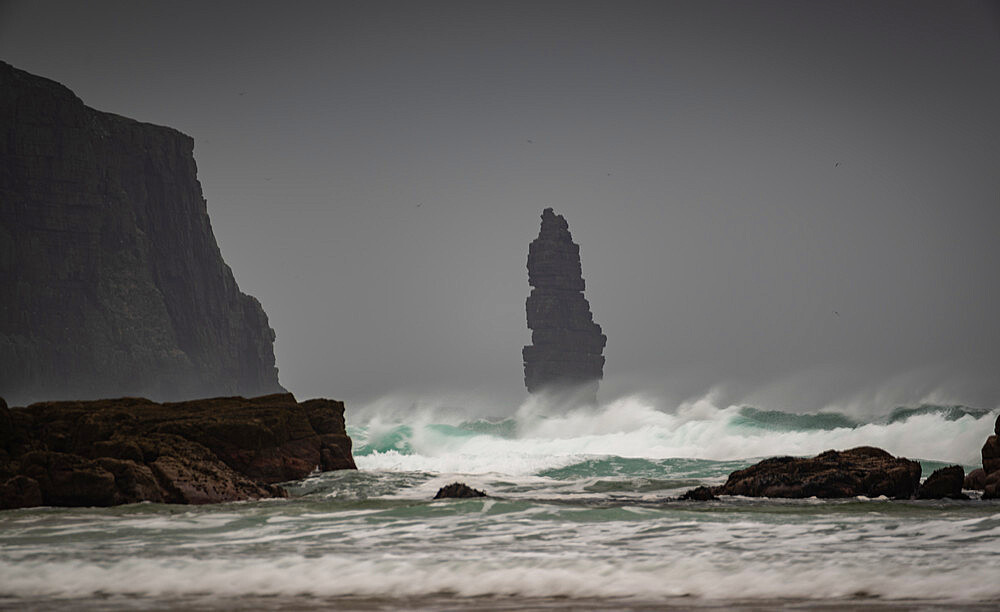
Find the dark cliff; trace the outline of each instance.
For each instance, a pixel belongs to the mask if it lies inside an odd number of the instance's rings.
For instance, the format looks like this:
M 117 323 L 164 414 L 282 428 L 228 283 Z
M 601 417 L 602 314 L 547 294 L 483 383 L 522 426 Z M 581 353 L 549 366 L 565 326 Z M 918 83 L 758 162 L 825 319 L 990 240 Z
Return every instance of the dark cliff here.
M 582 277 L 579 247 L 573 240 L 565 219 L 548 208 L 543 211 L 539 235 L 529 246 L 528 263 L 529 283 L 533 288 L 526 302 L 527 325 L 532 331 L 532 345 L 523 348 L 525 383 L 528 391 L 532 393 L 545 389 L 586 386 L 596 393 L 596 384 L 603 376 L 604 358 L 602 352 L 607 340 L 599 325 L 594 322 L 589 304 L 583 294 L 585 283 Z
M 197 177 L 192 138 L 172 129 L 143 123 L 88 108 L 67 87 L 0 63 L 0 394 L 15 404 L 40 399 L 79 399 L 141 395 L 160 400 L 229 395 L 259 395 L 284 391 L 278 383 L 273 352 L 274 333 L 258 301 L 240 291 L 217 246 Z
M 0 397 L 0 509 L 43 505 L 62 506 L 106 506 L 143 501 L 199 504 L 288 495 L 277 483 L 304 478 L 314 470 L 354 469 L 350 438 L 346 434 L 343 403 L 321 398 L 298 403 L 290 393 L 253 398 L 229 397 L 159 405 L 143 398 L 40 403 L 24 408 L 8 408 Z

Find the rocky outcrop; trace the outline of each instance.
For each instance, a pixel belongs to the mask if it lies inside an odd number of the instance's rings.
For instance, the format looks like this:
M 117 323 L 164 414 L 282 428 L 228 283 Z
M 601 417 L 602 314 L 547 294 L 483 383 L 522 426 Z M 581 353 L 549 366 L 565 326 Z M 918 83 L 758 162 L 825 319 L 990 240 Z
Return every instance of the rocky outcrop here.
M 596 392 L 596 384 L 603 376 L 604 357 L 602 353 L 607 340 L 600 326 L 594 322 L 589 304 L 583 294 L 585 283 L 582 277 L 579 247 L 573 240 L 565 219 L 548 208 L 543 211 L 539 236 L 530 244 L 527 264 L 529 283 L 533 288 L 526 302 L 527 325 L 532 331 L 532 344 L 523 348 L 525 382 L 528 392 L 533 393 L 549 388 L 564 388 L 582 385 L 592 387 Z
M 870 447 L 858 447 L 843 451 L 830 450 L 812 458 L 779 457 L 767 459 L 745 469 L 732 472 L 725 484 L 710 490 L 714 495 L 739 495 L 753 497 L 801 498 L 813 497 L 824 498 L 840 498 L 862 496 L 910 499 L 918 489 L 922 468 L 918 462 L 893 456 L 881 449 Z
M 998 415 L 994 429 L 994 434 L 988 437 L 981 451 L 983 466 L 982 471 L 978 470 L 971 472 L 965 483 L 965 488 L 983 490 L 983 499 L 1000 499 L 1000 415 Z
M 17 405 L 41 399 L 86 399 L 136 394 L 164 401 L 223 395 L 259 395 L 284 391 L 278 384 L 273 352 L 274 334 L 257 299 L 241 293 L 217 246 L 198 179 L 191 138 L 179 132 L 88 108 L 67 88 L 0 62 L 0 393 Z
M 963 488 L 971 490 L 983 490 L 985 485 L 985 480 L 986 476 L 985 471 L 981 468 L 977 468 L 967 474 L 963 482 Z
M 920 486 L 916 494 L 916 499 L 970 499 L 962 491 L 963 483 L 965 478 L 964 467 L 957 465 L 953 465 L 934 471 Z
M 463 483 L 455 482 L 440 488 L 433 499 L 458 498 L 466 498 L 487 497 L 487 494 L 483 491 L 475 489 Z
M 231 397 L 160 404 L 139 397 L 83 402 L 47 402 L 10 410 L 0 404 L 0 487 L 0 509 L 40 505 L 69 506 L 106 506 L 143 501 L 198 504 L 287 495 L 276 483 L 303 478 L 314 470 L 354 469 L 350 438 L 346 435 L 343 403 L 322 398 L 298 403 L 290 393 L 251 398 Z

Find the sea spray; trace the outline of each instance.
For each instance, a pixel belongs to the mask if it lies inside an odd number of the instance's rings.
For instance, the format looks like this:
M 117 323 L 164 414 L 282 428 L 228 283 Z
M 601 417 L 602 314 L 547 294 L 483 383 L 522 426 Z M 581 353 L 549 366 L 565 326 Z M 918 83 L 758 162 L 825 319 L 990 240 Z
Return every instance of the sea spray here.
M 529 474 L 583 462 L 594 456 L 654 459 L 688 458 L 721 461 L 743 460 L 776 455 L 813 455 L 829 449 L 843 449 L 864 445 L 878 446 L 896 455 L 925 460 L 957 463 L 974 468 L 979 462 L 979 449 L 991 430 L 996 416 L 985 411 L 961 410 L 953 406 L 927 407 L 872 422 L 859 422 L 842 414 L 831 412 L 801 415 L 740 406 L 718 407 L 703 399 L 666 410 L 648 397 L 629 396 L 595 407 L 584 406 L 558 412 L 531 398 L 508 419 L 460 421 L 451 409 L 445 423 L 431 409 L 422 411 L 415 420 L 387 421 L 378 416 L 350 428 L 355 439 L 358 465 L 366 469 L 405 469 L 438 472 L 485 472 Z

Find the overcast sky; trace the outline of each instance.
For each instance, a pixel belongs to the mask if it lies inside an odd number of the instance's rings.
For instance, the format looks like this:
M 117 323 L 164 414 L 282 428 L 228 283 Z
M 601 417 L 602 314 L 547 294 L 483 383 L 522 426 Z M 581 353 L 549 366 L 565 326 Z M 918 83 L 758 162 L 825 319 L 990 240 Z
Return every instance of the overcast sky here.
M 329 396 L 359 403 L 387 394 L 418 398 L 443 393 L 476 395 L 513 408 L 524 397 L 521 347 L 531 339 L 525 324 L 526 254 L 545 206 L 565 216 L 580 247 L 588 300 L 607 337 L 604 397 L 642 389 L 678 401 L 716 390 L 717 400 L 799 411 L 851 404 L 869 412 L 928 399 L 1000 406 L 1000 12 L 996 3 L 978 2 L 295 2 L 33 2 L 0 2 L 0 59 L 64 84 L 94 108 L 173 127 L 194 137 L 196 159 L 215 234 L 241 288 L 260 299 L 278 336 L 275 347 L 281 382 L 299 397 Z

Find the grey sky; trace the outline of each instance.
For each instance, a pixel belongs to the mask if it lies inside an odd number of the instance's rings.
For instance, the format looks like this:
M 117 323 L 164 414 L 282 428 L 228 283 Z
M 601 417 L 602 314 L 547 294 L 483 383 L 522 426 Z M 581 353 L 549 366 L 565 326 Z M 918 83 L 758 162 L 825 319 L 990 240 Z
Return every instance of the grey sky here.
M 360 403 L 385 394 L 469 393 L 511 406 L 524 397 L 520 347 L 531 339 L 525 326 L 526 254 L 544 206 L 566 216 L 581 253 L 592 311 L 608 336 L 605 395 L 647 390 L 679 400 L 717 388 L 720 402 L 751 401 L 770 408 L 805 410 L 854 402 L 867 411 L 930 398 L 992 408 L 1000 405 L 1000 13 L 996 3 L 969 2 L 370 2 L 268 3 L 0 2 L 0 59 L 67 85 L 92 107 L 190 133 L 215 233 L 242 289 L 260 299 L 277 333 L 276 352 L 282 383 L 300 397 L 329 396 Z

